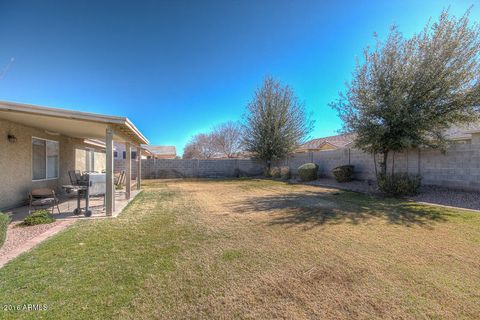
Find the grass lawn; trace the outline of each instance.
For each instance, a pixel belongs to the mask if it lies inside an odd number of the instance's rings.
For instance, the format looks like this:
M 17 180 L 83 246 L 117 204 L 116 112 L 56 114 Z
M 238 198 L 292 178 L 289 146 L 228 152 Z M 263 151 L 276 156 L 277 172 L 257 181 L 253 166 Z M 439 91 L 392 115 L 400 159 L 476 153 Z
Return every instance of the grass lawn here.
M 292 185 L 268 180 L 227 180 L 223 181 L 147 181 L 143 191 L 117 219 L 81 221 L 0 269 L 0 318 L 91 319 L 145 319 L 206 318 L 237 319 L 292 318 L 301 319 L 324 318 L 395 318 L 480 319 L 480 213 L 425 206 L 399 200 L 375 198 L 355 193 L 304 185 Z M 48 311 L 4 311 L 4 305 L 47 304 Z

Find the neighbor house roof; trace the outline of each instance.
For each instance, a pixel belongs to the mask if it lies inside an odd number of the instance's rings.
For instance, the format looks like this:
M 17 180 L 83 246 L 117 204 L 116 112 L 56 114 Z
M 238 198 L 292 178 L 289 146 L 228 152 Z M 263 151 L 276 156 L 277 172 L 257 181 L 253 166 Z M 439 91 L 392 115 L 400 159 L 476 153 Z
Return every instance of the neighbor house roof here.
M 0 101 L 0 118 L 26 125 L 31 127 L 43 129 L 53 133 L 57 133 L 72 137 L 94 139 L 101 139 L 105 137 L 105 128 L 109 126 L 115 129 L 114 137 L 119 140 L 125 139 L 126 137 L 136 143 L 141 144 L 148 144 L 148 141 L 127 117 L 123 117 L 106 115 L 54 108 L 40 106 L 6 101 Z
M 151 153 L 155 156 L 176 156 L 176 147 L 174 146 L 164 146 L 146 145 L 142 145 L 142 147 Z
M 328 145 L 334 148 L 344 148 L 350 146 L 354 142 L 355 138 L 355 134 L 342 134 L 338 135 L 319 138 L 310 140 L 305 143 L 298 148 L 299 151 L 314 150 L 321 149 L 323 146 Z M 480 133 L 480 122 L 475 122 L 465 125 L 453 126 L 445 132 L 445 136 L 447 140 L 470 140 L 473 133 Z
M 328 145 L 332 146 L 334 148 L 343 148 L 349 146 L 353 142 L 355 138 L 355 134 L 342 134 L 338 135 L 319 138 L 308 141 L 299 147 L 300 150 L 310 150 L 321 149 L 323 146 Z
M 471 124 L 463 125 L 453 126 L 445 132 L 445 137 L 449 140 L 467 140 L 471 139 L 471 135 L 474 133 L 479 133 L 480 131 L 480 120 L 479 122 L 469 123 Z

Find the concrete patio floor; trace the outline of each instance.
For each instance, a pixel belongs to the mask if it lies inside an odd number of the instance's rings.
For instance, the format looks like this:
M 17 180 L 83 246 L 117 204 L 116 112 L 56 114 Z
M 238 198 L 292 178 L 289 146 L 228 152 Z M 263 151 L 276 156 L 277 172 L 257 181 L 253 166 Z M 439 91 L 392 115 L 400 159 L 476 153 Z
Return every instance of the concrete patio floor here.
M 87 219 L 110 218 L 106 215 L 103 196 L 101 197 L 90 197 L 90 210 L 92 210 L 92 216 L 86 218 L 83 213 L 85 206 L 85 199 L 81 200 L 82 213 L 76 216 L 73 212 L 77 207 L 77 196 L 72 194 L 73 195 L 63 195 L 59 197 L 59 208 L 60 212 L 59 214 L 56 206 L 53 213 L 53 217 L 57 220 Z M 115 193 L 115 209 L 111 217 L 117 216 L 128 204 L 132 200 L 142 191 L 136 189 L 131 191 L 130 199 L 125 199 L 125 190 L 117 190 Z M 6 214 L 10 215 L 11 223 L 22 222 L 29 213 L 29 208 L 28 205 L 15 208 L 5 211 Z

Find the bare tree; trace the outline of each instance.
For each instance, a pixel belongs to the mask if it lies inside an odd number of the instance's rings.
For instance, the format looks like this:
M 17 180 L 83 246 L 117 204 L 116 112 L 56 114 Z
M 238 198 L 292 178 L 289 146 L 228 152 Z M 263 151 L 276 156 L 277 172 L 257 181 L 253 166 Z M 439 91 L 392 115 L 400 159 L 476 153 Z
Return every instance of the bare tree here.
M 382 175 L 386 175 L 387 171 L 386 165 L 389 154 L 402 151 L 408 148 L 424 146 L 439 148 L 445 145 L 444 131 L 453 125 L 479 120 L 480 92 L 480 32 L 478 23 L 470 24 L 468 11 L 459 20 L 449 15 L 448 11 L 443 11 L 436 23 L 426 25 L 423 31 L 406 40 L 395 26 L 393 26 L 385 43 L 377 39 L 377 44 L 372 52 L 368 47 L 364 52 L 364 62 L 358 62 L 351 81 L 347 86 L 346 94 L 341 94 L 339 101 L 331 104 L 337 110 L 344 123 L 344 131 L 357 133 L 356 146 L 367 152 L 383 155 L 383 161 L 380 166 Z
M 184 149 L 183 156 L 182 154 L 182 159 L 200 159 L 201 157 L 200 149 L 198 147 L 196 143 L 192 140 L 187 143 Z
M 183 159 L 208 159 L 213 157 L 217 152 L 215 142 L 215 135 L 212 133 L 205 134 L 201 133 L 194 136 L 186 146 L 184 150 Z
M 237 157 L 238 153 L 242 151 L 242 132 L 241 125 L 235 122 L 230 121 L 221 124 L 214 128 L 213 132 L 214 138 L 214 142 L 216 151 L 221 154 L 228 158 L 232 158 Z
M 292 89 L 288 86 L 284 86 L 278 81 L 270 77 L 266 77 L 261 88 L 257 89 L 252 100 L 247 106 L 247 111 L 244 117 L 244 129 L 243 140 L 246 150 L 255 154 L 258 158 L 266 161 L 269 168 L 271 160 L 282 159 L 296 149 L 299 145 L 303 143 L 313 128 L 313 121 L 306 114 L 304 104 L 299 101 Z

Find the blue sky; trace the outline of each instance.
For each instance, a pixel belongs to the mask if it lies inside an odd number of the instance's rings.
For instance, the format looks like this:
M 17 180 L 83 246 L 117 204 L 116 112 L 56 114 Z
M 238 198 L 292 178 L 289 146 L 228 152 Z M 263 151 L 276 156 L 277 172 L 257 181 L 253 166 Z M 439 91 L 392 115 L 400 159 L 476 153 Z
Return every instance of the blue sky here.
M 240 119 L 245 106 L 265 75 L 271 75 L 292 86 L 314 117 L 316 125 L 313 137 L 335 134 L 342 124 L 328 103 L 336 99 L 353 70 L 355 59 L 366 45 L 371 44 L 373 31 L 383 37 L 394 22 L 406 36 L 420 30 L 430 17 L 437 18 L 442 8 L 449 7 L 452 14 L 460 15 L 473 4 L 472 18 L 480 21 L 480 3 L 473 1 L 331 1 L 255 0 L 187 1 L 178 0 L 164 1 L 0 1 L 0 67 L 5 66 L 12 56 L 16 60 L 0 82 L 0 99 L 92 112 L 125 116 L 131 119 L 153 144 L 176 145 L 179 154 L 190 137 L 224 121 Z

